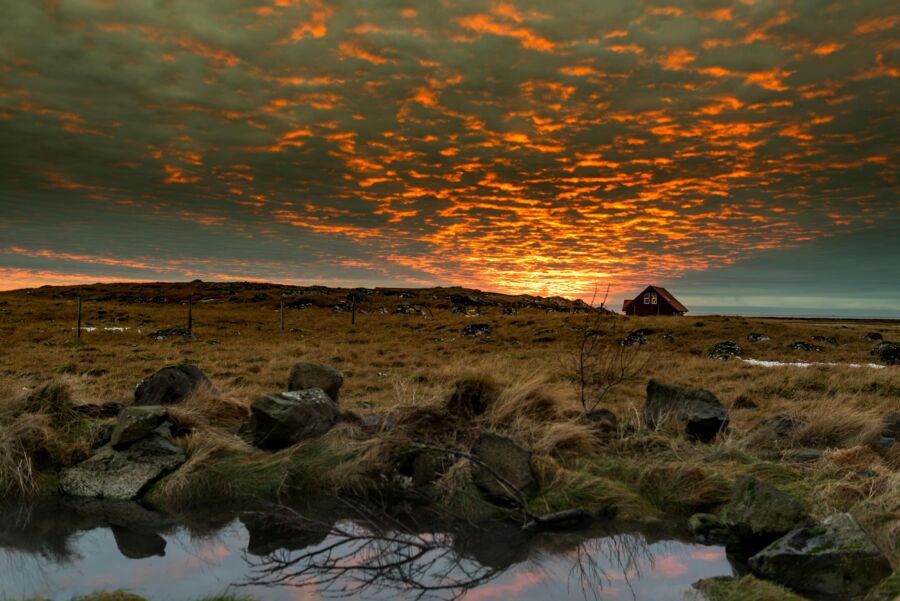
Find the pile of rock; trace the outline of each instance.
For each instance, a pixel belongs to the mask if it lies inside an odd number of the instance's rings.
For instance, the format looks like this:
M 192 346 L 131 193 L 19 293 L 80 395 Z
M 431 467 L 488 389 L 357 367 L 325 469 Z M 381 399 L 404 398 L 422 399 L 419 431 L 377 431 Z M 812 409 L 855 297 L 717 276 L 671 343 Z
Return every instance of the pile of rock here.
M 900 364 L 900 343 L 882 341 L 871 350 L 870 354 L 876 356 L 879 360 L 888 365 L 896 365 Z
M 743 349 L 734 341 L 724 341 L 716 344 L 709 350 L 708 357 L 712 359 L 727 360 L 743 356 Z
M 749 567 L 756 576 L 773 581 L 800 593 L 838 599 L 855 598 L 891 574 L 891 566 L 884 555 L 849 514 L 837 513 L 816 524 L 798 499 L 770 484 L 749 476 L 740 476 L 735 482 L 730 503 L 725 507 L 722 517 L 710 514 L 696 514 L 690 518 L 689 527 L 698 540 L 708 543 L 726 543 L 731 551 L 750 556 Z
M 63 492 L 73 496 L 125 500 L 139 498 L 157 480 L 180 466 L 187 459 L 184 450 L 173 444 L 167 410 L 161 406 L 133 406 L 122 409 L 108 444 L 99 449 L 88 459 L 72 467 L 63 470 L 60 476 L 60 486 Z
M 260 448 L 271 450 L 286 448 L 304 440 L 324 435 L 336 424 L 339 418 L 338 398 L 343 381 L 343 375 L 333 367 L 312 363 L 297 363 L 290 372 L 287 392 L 278 392 L 262 395 L 251 403 L 249 420 L 242 426 L 240 433 L 248 442 Z

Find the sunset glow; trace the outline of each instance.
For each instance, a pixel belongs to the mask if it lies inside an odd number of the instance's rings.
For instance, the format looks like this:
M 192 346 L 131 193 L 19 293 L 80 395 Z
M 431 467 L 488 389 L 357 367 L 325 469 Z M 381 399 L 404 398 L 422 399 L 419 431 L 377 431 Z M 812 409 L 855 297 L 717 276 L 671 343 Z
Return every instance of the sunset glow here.
M 596 283 L 611 283 L 619 297 L 648 282 L 672 281 L 766 256 L 787 258 L 805 245 L 858 232 L 897 230 L 897 32 L 900 16 L 894 3 L 736 1 L 707 3 L 577 2 L 563 6 L 533 1 L 323 2 L 316 0 L 169 2 L 163 8 L 130 1 L 59 0 L 14 3 L 2 28 L 0 123 L 5 162 L 0 201 L 0 288 L 105 280 L 246 279 L 349 285 L 457 284 L 499 291 L 588 296 Z

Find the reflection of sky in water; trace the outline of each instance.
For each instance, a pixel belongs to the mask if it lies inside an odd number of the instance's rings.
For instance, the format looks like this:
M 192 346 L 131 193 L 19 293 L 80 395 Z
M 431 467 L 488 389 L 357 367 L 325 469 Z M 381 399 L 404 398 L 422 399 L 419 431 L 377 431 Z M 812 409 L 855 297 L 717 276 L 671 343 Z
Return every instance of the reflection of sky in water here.
M 250 537 L 241 522 L 235 522 L 212 537 L 201 539 L 191 538 L 184 529 L 165 537 L 167 542 L 165 556 L 134 560 L 124 557 L 118 549 L 111 530 L 100 527 L 80 534 L 70 542 L 76 556 L 61 562 L 6 549 L 0 550 L 0 599 L 45 595 L 58 601 L 97 590 L 126 589 L 158 601 L 188 600 L 226 590 L 230 585 L 247 577 L 252 571 L 243 554 Z M 691 583 L 701 578 L 732 573 L 723 549 L 673 541 L 659 542 L 640 547 L 640 552 L 631 555 L 631 562 L 622 562 L 621 546 L 641 539 L 628 535 L 612 543 L 607 539 L 596 539 L 581 546 L 581 563 L 575 550 L 561 553 L 534 552 L 527 561 L 516 564 L 489 581 L 470 590 L 462 597 L 466 601 L 485 601 L 509 599 L 615 599 L 646 601 L 682 600 Z M 270 588 L 254 587 L 241 589 L 262 601 L 316 601 L 324 597 L 310 588 Z M 363 596 L 372 599 L 397 599 L 396 590 L 371 588 Z M 592 560 L 591 569 L 585 569 L 585 558 Z

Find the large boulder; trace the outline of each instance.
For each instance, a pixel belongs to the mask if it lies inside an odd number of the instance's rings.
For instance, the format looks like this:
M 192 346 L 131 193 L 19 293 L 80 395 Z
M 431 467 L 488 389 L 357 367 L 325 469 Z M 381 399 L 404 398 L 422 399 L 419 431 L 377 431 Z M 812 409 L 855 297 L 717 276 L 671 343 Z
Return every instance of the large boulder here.
M 134 398 L 134 405 L 169 405 L 181 403 L 191 394 L 205 390 L 215 392 L 214 388 L 209 380 L 201 370 L 194 365 L 186 364 L 165 367 L 140 382 L 135 389 Z
M 835 599 L 849 599 L 859 596 L 891 574 L 891 566 L 886 558 L 849 514 L 839 513 L 826 518 L 821 525 L 796 528 L 749 559 L 750 567 L 754 574 L 776 582 L 801 593 Z
M 889 365 L 896 365 L 900 364 L 900 343 L 884 341 L 874 347 L 870 353 L 875 356 L 882 362 Z
M 288 391 L 295 391 L 316 388 L 323 390 L 336 404 L 339 400 L 339 393 L 343 383 L 343 377 L 340 371 L 333 367 L 327 365 L 311 363 L 297 363 L 291 369 L 288 381 Z
M 240 432 L 253 444 L 263 449 L 276 450 L 291 446 L 303 440 L 320 436 L 328 432 L 337 422 L 339 415 L 338 405 L 320 388 L 275 393 L 264 395 L 256 399 L 251 405 L 251 416 Z
M 658 427 L 669 421 L 674 421 L 680 423 L 689 437 L 702 441 L 710 441 L 728 425 L 728 411 L 711 392 L 701 389 L 691 389 L 661 383 L 652 378 L 647 387 L 647 398 L 643 408 L 643 416 L 647 425 L 652 428 Z
M 725 508 L 723 521 L 730 531 L 732 541 L 738 546 L 751 549 L 759 549 L 795 528 L 813 523 L 806 509 L 800 501 L 791 495 L 765 482 L 749 476 L 743 475 L 737 478 L 733 487 L 731 500 Z
M 60 487 L 65 494 L 75 496 L 125 500 L 138 498 L 157 480 L 180 466 L 187 459 L 184 450 L 175 445 L 163 434 L 158 431 L 133 444 L 127 450 L 117 450 L 108 445 L 102 448 L 90 458 L 72 467 L 63 470 L 60 476 Z
M 531 453 L 507 437 L 491 432 L 482 432 L 472 447 L 471 454 L 476 459 L 473 466 L 473 479 L 476 485 L 491 500 L 506 503 L 514 501 L 534 491 L 536 483 L 531 466 Z M 509 486 L 513 487 L 517 490 L 510 490 Z
M 125 408 L 120 413 L 110 439 L 113 448 L 120 449 L 127 447 L 148 435 L 165 422 L 168 416 L 167 408 L 157 405 L 148 406 L 133 406 Z

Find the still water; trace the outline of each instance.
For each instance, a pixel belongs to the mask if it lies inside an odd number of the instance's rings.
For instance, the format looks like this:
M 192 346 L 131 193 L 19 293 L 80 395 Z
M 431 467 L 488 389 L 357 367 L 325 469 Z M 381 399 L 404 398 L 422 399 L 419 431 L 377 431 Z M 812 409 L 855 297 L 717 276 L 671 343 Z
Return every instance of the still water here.
M 586 532 L 525 534 L 510 524 L 476 528 L 470 525 L 442 524 L 433 519 L 414 521 L 350 510 L 351 517 L 322 519 L 314 512 L 276 511 L 171 517 L 134 505 L 91 502 L 83 505 L 6 509 L 0 517 L 0 599 L 19 599 L 38 596 L 60 601 L 98 590 L 126 589 L 156 601 L 185 601 L 225 591 L 248 594 L 262 601 L 298 601 L 348 597 L 367 599 L 463 599 L 467 601 L 570 599 L 661 601 L 686 599 L 694 580 L 734 573 L 723 548 L 683 542 L 661 533 L 615 532 L 599 527 Z

